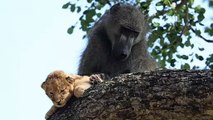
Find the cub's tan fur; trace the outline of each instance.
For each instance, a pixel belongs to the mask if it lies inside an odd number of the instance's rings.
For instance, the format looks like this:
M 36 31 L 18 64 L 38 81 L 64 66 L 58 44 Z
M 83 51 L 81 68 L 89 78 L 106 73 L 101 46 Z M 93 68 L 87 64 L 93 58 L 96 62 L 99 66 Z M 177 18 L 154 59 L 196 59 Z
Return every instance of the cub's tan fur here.
M 98 75 L 87 76 L 83 76 L 66 74 L 65 72 L 61 71 L 55 71 L 51 73 L 50 73 L 47 78 L 45 82 L 43 82 L 41 86 L 45 91 L 47 95 L 52 101 L 54 105 L 52 107 L 46 114 L 45 118 L 47 119 L 58 109 L 56 108 L 62 107 L 67 103 L 69 99 L 73 96 L 77 97 L 77 98 L 82 96 L 85 90 L 91 87 L 91 83 L 93 83 L 96 81 L 102 81 L 100 77 L 98 77 Z

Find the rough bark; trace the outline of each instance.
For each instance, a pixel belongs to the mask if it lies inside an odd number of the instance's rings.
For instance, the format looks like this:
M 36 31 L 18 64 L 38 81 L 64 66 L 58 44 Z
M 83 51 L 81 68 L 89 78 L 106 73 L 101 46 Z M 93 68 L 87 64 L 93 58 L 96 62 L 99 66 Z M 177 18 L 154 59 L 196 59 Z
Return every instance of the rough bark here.
M 64 108 L 60 108 L 56 113 L 51 116 L 49 120 L 154 120 L 152 119 L 163 120 L 171 119 L 184 120 L 192 119 L 201 120 L 213 120 L 213 71 L 207 70 L 186 71 L 184 70 L 164 70 L 160 71 L 139 73 L 133 73 L 120 75 L 97 85 L 87 90 L 83 97 L 79 99 L 74 98 L 70 100 L 68 104 Z

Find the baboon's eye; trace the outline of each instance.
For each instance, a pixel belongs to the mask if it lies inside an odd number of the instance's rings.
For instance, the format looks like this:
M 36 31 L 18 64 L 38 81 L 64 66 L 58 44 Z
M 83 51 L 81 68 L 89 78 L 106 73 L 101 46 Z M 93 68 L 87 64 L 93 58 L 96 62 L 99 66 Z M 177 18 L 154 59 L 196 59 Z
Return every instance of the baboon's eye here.
M 133 30 L 123 26 L 121 26 L 120 31 L 121 33 L 127 35 L 127 36 L 134 35 L 132 36 L 137 37 L 139 33 L 139 32 Z
M 139 34 L 139 32 L 133 31 L 132 30 L 134 37 L 137 37 Z
M 120 32 L 124 34 L 126 34 L 131 33 L 129 32 L 132 31 L 127 28 L 123 26 L 120 27 Z

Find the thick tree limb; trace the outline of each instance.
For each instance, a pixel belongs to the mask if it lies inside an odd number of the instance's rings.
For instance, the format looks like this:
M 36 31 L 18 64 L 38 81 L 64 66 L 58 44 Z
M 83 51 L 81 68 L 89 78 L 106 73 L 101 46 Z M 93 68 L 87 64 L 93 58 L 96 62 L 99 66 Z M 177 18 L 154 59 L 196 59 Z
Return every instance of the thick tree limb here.
M 117 120 L 154 120 L 152 119 L 163 120 L 171 119 L 184 120 L 192 119 L 203 120 L 213 120 L 213 71 L 206 70 L 198 71 L 172 70 L 164 70 L 162 71 L 149 72 L 141 73 L 127 74 L 121 75 L 110 80 L 96 85 L 87 91 L 83 97 L 79 99 L 74 99 L 70 100 L 68 104 L 63 108 L 59 109 L 49 120 Z

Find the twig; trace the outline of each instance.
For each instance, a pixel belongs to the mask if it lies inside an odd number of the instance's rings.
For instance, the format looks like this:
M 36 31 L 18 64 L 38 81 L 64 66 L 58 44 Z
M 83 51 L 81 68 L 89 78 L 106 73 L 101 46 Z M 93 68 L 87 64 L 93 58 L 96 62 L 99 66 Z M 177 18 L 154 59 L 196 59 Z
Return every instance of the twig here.
M 205 38 L 201 35 L 200 34 L 196 34 L 195 28 L 194 30 L 190 25 L 190 29 L 199 37 L 205 41 L 211 43 L 213 43 L 213 40 L 210 40 Z

